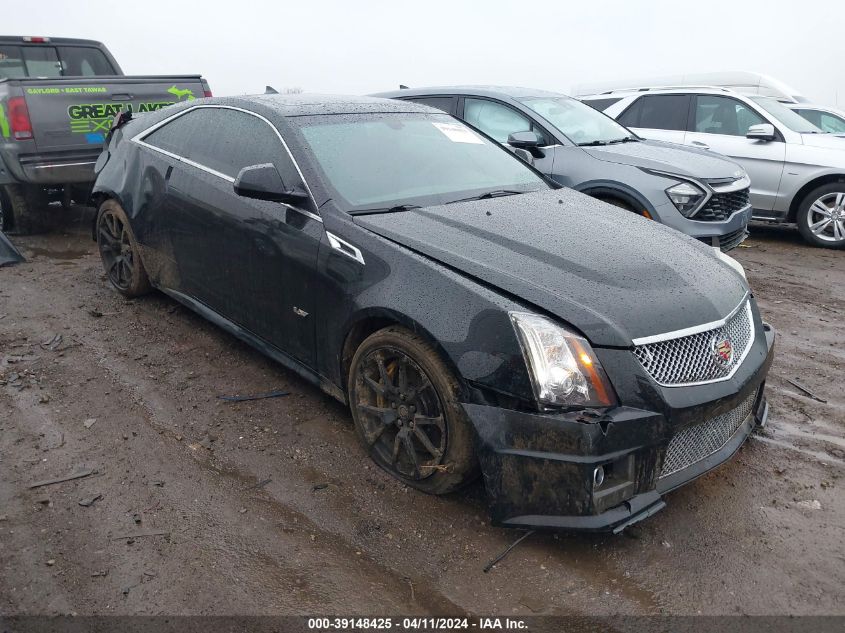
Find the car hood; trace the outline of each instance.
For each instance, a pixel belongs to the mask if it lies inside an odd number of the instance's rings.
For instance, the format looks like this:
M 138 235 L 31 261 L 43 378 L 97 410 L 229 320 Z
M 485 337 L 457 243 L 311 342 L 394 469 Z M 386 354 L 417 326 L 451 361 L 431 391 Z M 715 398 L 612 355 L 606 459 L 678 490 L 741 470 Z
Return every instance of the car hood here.
M 596 346 L 629 347 L 633 339 L 663 333 L 722 319 L 737 306 L 748 289 L 743 279 L 713 254 L 712 249 L 669 228 L 568 189 L 561 189 L 391 213 L 355 217 L 355 223 L 381 236 L 435 260 L 551 314 L 581 331 Z
M 604 146 L 582 148 L 593 157 L 600 160 L 672 173 L 697 179 L 720 179 L 741 177 L 745 172 L 738 164 L 712 151 L 692 148 L 676 144 L 659 141 L 644 140 L 639 142 L 620 143 Z

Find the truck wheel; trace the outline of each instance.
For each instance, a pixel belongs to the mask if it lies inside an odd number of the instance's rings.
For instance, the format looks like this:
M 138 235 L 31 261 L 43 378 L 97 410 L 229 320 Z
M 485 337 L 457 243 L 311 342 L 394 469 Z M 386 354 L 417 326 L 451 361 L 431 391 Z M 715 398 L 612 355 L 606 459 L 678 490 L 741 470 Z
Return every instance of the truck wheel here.
M 349 372 L 348 391 L 350 406 L 357 434 L 365 449 L 378 466 L 406 484 L 431 494 L 443 494 L 456 490 L 473 480 L 478 474 L 478 462 L 475 454 L 473 429 L 458 399 L 458 383 L 432 346 L 418 336 L 403 328 L 394 326 L 383 329 L 369 336 L 355 352 Z
M 47 209 L 48 201 L 46 193 L 40 186 L 12 184 L 4 186 L 0 192 L 0 205 L 2 209 L 3 231 L 20 235 L 25 235 L 45 232 L 49 227 L 47 220 Z
M 810 192 L 802 202 L 798 210 L 796 220 L 798 228 L 803 238 L 814 246 L 830 248 L 845 248 L 845 182 L 837 182 L 821 186 Z
M 12 219 L 10 203 L 3 187 L 0 187 L 0 231 L 6 232 L 10 232 L 12 228 Z
M 149 292 L 151 287 L 146 271 L 141 259 L 138 245 L 133 234 L 127 217 L 123 209 L 115 200 L 110 199 L 103 202 L 99 208 L 96 223 L 96 237 L 104 268 L 111 285 L 123 295 L 130 298 L 140 296 Z

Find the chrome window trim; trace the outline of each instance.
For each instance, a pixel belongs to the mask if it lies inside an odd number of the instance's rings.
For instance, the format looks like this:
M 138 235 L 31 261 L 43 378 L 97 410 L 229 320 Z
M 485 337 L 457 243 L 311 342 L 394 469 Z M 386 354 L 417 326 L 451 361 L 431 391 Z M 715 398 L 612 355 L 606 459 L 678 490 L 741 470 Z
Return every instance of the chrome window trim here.
M 328 231 L 326 231 L 326 235 L 330 244 L 333 249 L 365 266 L 365 262 L 362 253 L 360 249 L 339 237 Z
M 746 292 L 736 308 L 727 316 L 723 319 L 673 331 L 650 336 L 632 339 L 633 346 L 639 346 L 666 341 L 696 334 L 721 327 L 729 321 L 741 310 L 747 305 L 750 307 L 750 292 Z M 751 322 L 753 328 L 753 319 Z
M 168 117 L 133 136 L 130 140 L 139 145 L 162 154 L 234 184 L 235 179 L 185 157 L 163 149 L 146 142 L 145 138 L 168 123 L 192 111 L 202 109 L 224 109 L 238 111 L 255 117 L 266 123 L 275 133 L 291 160 L 308 193 L 309 197 L 316 207 L 316 203 L 312 192 L 302 171 L 284 139 L 274 124 L 265 117 L 259 114 L 243 108 L 228 105 L 204 104 L 189 107 Z M 283 203 L 279 203 L 283 206 L 322 223 L 322 218 L 317 214 Z

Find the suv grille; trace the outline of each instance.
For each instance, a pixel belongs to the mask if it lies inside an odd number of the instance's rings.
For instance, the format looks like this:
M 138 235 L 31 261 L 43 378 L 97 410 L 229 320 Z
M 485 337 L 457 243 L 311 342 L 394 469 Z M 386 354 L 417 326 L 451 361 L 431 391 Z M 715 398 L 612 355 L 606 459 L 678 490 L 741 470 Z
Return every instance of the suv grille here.
M 669 444 L 658 479 L 675 473 L 706 458 L 724 447 L 751 413 L 757 394 L 756 390 L 735 409 L 698 424 L 683 429 L 672 438 Z
M 754 330 L 750 301 L 746 299 L 737 310 L 723 325 L 690 335 L 639 344 L 635 342 L 634 353 L 648 374 L 661 386 L 680 386 L 724 380 L 731 377 L 744 359 L 753 342 Z
M 714 193 L 700 210 L 692 216 L 692 219 L 700 221 L 723 221 L 727 219 L 734 213 L 741 210 L 749 205 L 749 188 L 729 193 Z
M 727 252 L 735 248 L 745 240 L 748 234 L 747 228 L 743 227 L 722 237 L 721 236 L 719 244 L 720 248 L 723 252 Z

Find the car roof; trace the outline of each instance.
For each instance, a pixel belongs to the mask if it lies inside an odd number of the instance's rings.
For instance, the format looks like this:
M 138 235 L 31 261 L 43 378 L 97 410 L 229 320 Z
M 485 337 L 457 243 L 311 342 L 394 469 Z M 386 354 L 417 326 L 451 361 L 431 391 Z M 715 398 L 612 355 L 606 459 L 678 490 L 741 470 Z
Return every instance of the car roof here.
M 444 114 L 441 110 L 420 104 L 370 97 L 303 93 L 299 94 L 266 94 L 204 99 L 202 103 L 210 105 L 228 105 L 248 108 L 252 105 L 269 109 L 275 114 L 285 117 L 320 115 L 371 113 L 431 113 Z
M 514 98 L 537 97 L 564 97 L 568 95 L 545 90 L 531 88 L 511 86 L 473 85 L 454 85 L 452 86 L 437 86 L 414 88 L 377 93 L 371 96 L 392 98 L 403 97 L 445 95 L 471 95 L 498 98 L 507 97 Z
M 52 37 L 45 37 L 43 42 L 37 42 L 25 41 L 24 36 L 18 35 L 14 36 L 4 35 L 0 35 L 0 44 L 9 45 L 79 45 L 99 47 L 104 47 L 103 43 L 95 40 L 74 38 Z M 40 38 L 42 36 L 31 36 Z

